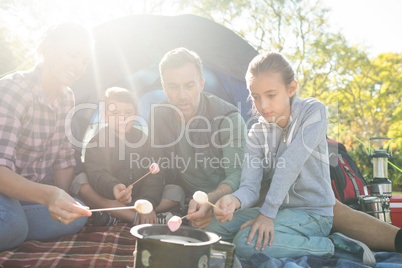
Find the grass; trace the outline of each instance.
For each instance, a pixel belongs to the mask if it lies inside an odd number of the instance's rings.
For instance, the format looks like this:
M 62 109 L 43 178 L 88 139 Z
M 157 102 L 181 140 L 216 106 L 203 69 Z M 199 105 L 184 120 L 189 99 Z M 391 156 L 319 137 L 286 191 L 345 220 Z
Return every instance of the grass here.
M 402 195 L 402 192 L 397 191 L 393 191 L 392 194 L 393 195 Z

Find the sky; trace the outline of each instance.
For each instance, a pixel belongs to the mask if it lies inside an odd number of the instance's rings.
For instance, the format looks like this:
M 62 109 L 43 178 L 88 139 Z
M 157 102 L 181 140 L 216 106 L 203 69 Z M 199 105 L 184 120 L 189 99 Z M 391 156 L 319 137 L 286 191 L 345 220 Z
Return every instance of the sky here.
M 364 45 L 371 56 L 376 56 L 381 53 L 390 52 L 402 53 L 402 0 L 323 0 L 324 4 L 332 9 L 330 18 L 331 23 L 341 27 L 341 32 L 344 34 L 351 44 L 360 44 Z
M 322 2 L 332 10 L 329 14 L 330 23 L 339 29 L 344 34 L 351 45 L 356 44 L 360 44 L 364 46 L 371 57 L 374 57 L 381 53 L 388 52 L 402 53 L 402 0 L 322 0 Z M 112 9 L 110 5 L 110 0 L 87 0 L 85 1 L 73 0 L 66 1 L 58 0 L 57 8 L 52 12 L 48 14 L 40 14 L 48 20 L 53 19 L 57 20 L 62 16 L 68 14 L 68 19 L 75 19 L 80 18 L 83 24 L 92 20 L 100 21 L 98 17 L 94 20 L 90 11 L 95 1 L 97 4 L 96 9 L 106 9 L 104 18 L 105 20 L 115 14 L 123 11 L 116 6 Z M 147 5 L 147 0 L 119 0 L 114 3 L 121 4 L 128 2 L 137 8 L 132 7 L 132 10 L 141 12 Z M 44 29 L 36 29 L 31 27 L 28 31 L 22 27 L 16 27 L 14 32 L 19 33 L 26 38 L 30 35 L 37 37 Z M 20 18 L 15 18 L 9 14 L 9 21 L 21 22 Z M 167 9 L 163 7 L 163 14 L 168 14 Z M 48 3 L 47 1 L 39 2 L 43 4 Z M 0 14 L 2 16 L 7 16 L 7 14 Z M 75 7 L 79 5 L 79 10 Z

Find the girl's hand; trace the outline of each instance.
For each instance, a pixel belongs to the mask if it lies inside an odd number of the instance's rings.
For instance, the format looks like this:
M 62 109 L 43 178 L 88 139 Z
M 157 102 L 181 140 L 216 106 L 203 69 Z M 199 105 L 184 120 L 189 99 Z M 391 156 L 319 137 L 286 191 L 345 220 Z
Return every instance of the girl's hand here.
M 240 208 L 241 205 L 239 200 L 234 196 L 229 194 L 224 196 L 219 199 L 215 205 L 221 209 L 218 209 L 214 208 L 214 210 L 215 218 L 219 221 L 223 223 L 227 221 L 231 221 L 233 217 L 233 214 L 236 209 Z
M 126 188 L 127 187 L 123 184 L 118 184 L 113 187 L 113 193 L 117 201 L 121 202 L 119 203 L 127 204 L 131 202 L 132 200 L 132 190 L 133 186 L 130 185 L 130 186 Z
M 244 223 L 245 224 L 241 225 L 240 229 L 242 229 L 248 226 L 252 225 L 252 226 L 247 242 L 248 246 L 251 243 L 256 232 L 257 231 L 258 231 L 258 235 L 255 247 L 255 250 L 259 250 L 262 240 L 263 242 L 262 246 L 260 251 L 264 251 L 267 245 L 271 246 L 274 240 L 274 224 L 273 219 L 265 216 L 261 214 L 260 213 L 257 217 Z

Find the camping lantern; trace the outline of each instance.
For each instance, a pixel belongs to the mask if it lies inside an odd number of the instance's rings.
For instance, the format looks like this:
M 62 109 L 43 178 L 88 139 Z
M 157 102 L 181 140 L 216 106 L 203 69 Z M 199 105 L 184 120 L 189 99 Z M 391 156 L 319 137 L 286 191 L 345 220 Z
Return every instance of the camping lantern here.
M 388 160 L 392 155 L 392 139 L 384 137 L 375 137 L 369 139 L 369 155 L 372 159 L 373 167 L 373 179 L 370 185 L 371 195 L 390 197 L 392 196 L 392 184 L 388 177 Z M 373 140 L 391 140 L 391 144 L 390 146 L 391 150 L 390 154 L 385 150 L 381 149 L 375 150 L 371 154 L 371 146 L 370 142 Z

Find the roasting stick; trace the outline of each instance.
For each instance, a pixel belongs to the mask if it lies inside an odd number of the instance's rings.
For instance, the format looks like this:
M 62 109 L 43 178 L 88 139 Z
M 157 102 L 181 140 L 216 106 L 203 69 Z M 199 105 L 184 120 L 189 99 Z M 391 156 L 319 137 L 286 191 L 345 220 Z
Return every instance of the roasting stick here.
M 154 163 L 149 167 L 150 171 L 134 182 L 129 185 L 130 186 L 132 186 L 150 174 L 154 174 L 158 173 L 160 169 L 159 168 L 158 164 Z
M 149 172 L 134 182 L 129 185 L 129 186 L 133 186 L 134 185 L 138 182 L 144 178 L 148 175 L 152 173 L 150 172 Z
M 128 209 L 134 209 L 139 213 L 144 214 L 148 214 L 152 212 L 153 208 L 152 203 L 151 204 L 148 200 L 140 199 L 135 202 L 134 206 L 125 206 L 121 207 L 107 208 L 94 209 L 88 210 L 92 212 L 105 211 L 121 210 Z
M 209 204 L 215 208 L 219 210 L 221 210 L 221 209 L 212 203 L 208 201 L 208 197 L 206 193 L 201 191 L 197 191 L 193 194 L 193 198 L 196 202 L 200 204 L 204 204 L 208 203 Z M 181 217 L 182 220 L 191 214 L 184 215 L 186 216 Z
M 212 204 L 210 204 L 219 210 L 222 210 L 220 208 Z M 191 214 L 188 214 L 182 217 L 180 218 L 183 219 L 190 215 Z
M 125 206 L 121 207 L 107 208 L 93 209 L 89 210 L 92 212 L 105 211 L 124 210 L 129 209 L 134 209 L 138 211 L 139 213 L 146 214 L 150 213 L 153 209 L 152 205 L 149 201 L 145 200 L 137 200 L 134 206 Z M 158 164 L 154 163 L 149 167 L 150 171 L 139 179 L 137 180 L 133 183 L 128 186 L 131 186 L 138 182 L 148 175 L 150 174 L 154 174 L 158 173 L 160 169 L 159 168 Z M 141 211 L 140 212 L 141 208 L 145 208 L 145 211 L 148 211 L 148 212 Z M 149 205 L 150 207 L 150 211 L 147 210 L 149 210 Z
M 196 191 L 193 195 L 193 199 L 199 204 L 201 205 L 204 204 L 209 204 L 215 208 L 219 210 L 221 210 L 220 208 L 213 204 L 208 201 L 208 195 L 204 192 L 200 191 Z M 182 223 L 182 219 L 183 219 L 190 215 L 191 214 L 188 214 L 182 217 L 176 216 L 171 217 L 168 222 L 167 225 L 171 232 L 173 232 L 177 231 L 180 227 Z
M 208 201 L 208 197 L 206 193 L 201 191 L 197 191 L 193 194 L 193 198 L 197 203 L 201 204 L 205 204 L 207 203 L 220 210 L 221 210 L 220 208 L 213 204 Z M 181 224 L 181 220 L 185 218 L 191 214 L 188 214 L 182 217 L 174 216 L 172 217 L 173 221 L 180 221 L 180 225 Z
M 209 203 L 208 196 L 205 192 L 200 191 L 196 191 L 193 195 L 193 199 L 199 204 L 205 204 L 207 203 L 215 208 L 219 210 L 222 210 L 214 204 L 210 202 Z
M 125 206 L 123 207 L 119 207 L 107 208 L 93 209 L 88 210 L 92 212 L 105 211 L 121 210 L 131 209 L 135 209 L 135 206 Z
M 214 204 L 208 201 L 207 203 L 214 207 L 215 208 L 219 210 L 222 210 Z
M 176 216 L 172 216 L 174 217 L 170 218 L 167 224 L 171 232 L 173 232 L 177 231 L 180 227 L 182 223 L 182 220 L 188 216 L 190 215 L 188 214 L 182 217 Z

